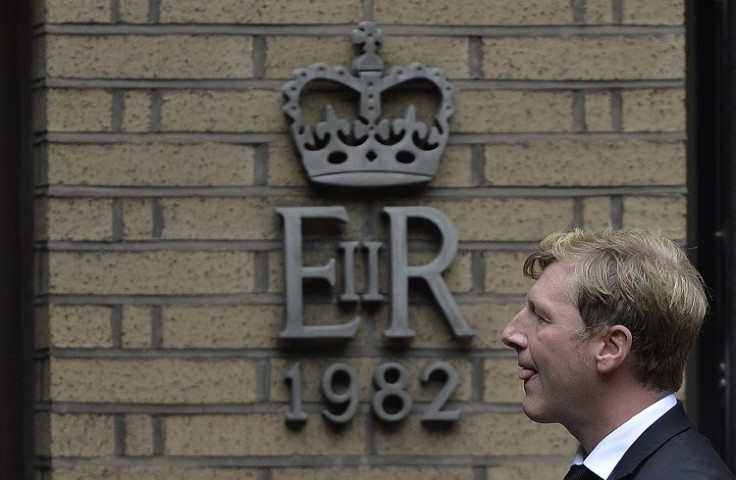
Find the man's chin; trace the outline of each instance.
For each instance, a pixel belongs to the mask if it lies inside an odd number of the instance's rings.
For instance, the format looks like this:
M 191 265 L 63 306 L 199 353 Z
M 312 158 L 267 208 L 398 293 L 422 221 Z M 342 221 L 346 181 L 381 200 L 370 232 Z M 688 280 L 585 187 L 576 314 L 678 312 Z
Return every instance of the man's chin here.
M 523 411 L 528 418 L 535 422 L 540 423 L 554 423 L 554 420 L 549 418 L 545 411 L 543 407 L 536 402 L 532 401 L 529 397 L 529 395 L 526 395 L 522 402 L 522 407 Z

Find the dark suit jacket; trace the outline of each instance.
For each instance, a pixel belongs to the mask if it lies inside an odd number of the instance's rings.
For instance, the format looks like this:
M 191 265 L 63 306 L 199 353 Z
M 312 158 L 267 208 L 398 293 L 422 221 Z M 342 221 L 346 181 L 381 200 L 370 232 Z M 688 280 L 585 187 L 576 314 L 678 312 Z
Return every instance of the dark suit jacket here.
M 736 479 L 712 447 L 709 441 L 694 429 L 681 403 L 678 404 L 662 416 L 643 433 L 627 451 L 609 476 L 609 480 L 653 479 L 676 480 L 707 479 L 711 480 Z

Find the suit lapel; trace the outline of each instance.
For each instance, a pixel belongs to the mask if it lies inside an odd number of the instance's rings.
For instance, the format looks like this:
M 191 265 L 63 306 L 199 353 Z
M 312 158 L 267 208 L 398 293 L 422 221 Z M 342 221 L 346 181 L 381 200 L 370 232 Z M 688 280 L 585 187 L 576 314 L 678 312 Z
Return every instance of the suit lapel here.
M 609 476 L 609 480 L 617 480 L 625 478 L 629 475 L 643 462 L 672 437 L 688 429 L 691 425 L 681 402 L 678 401 L 677 405 L 668 411 L 647 429 L 629 448 Z

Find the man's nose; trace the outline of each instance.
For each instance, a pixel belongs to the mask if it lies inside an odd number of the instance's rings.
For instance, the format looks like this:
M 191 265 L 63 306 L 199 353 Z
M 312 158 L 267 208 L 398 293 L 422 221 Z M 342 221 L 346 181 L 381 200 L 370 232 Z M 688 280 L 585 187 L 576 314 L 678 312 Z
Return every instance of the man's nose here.
M 519 323 L 523 310 L 515 315 L 508 323 L 501 334 L 501 341 L 507 346 L 517 350 L 526 348 L 526 338 L 519 328 Z

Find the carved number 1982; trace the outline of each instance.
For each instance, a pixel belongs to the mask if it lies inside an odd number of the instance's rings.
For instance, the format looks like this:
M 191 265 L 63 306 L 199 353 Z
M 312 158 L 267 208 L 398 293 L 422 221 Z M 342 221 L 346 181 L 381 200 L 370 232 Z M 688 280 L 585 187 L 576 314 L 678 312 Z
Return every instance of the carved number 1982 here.
M 372 377 L 375 389 L 370 402 L 373 413 L 381 420 L 387 422 L 398 422 L 404 419 L 411 411 L 413 400 L 406 388 L 409 381 L 409 373 L 403 365 L 393 362 L 387 362 L 377 366 Z M 359 404 L 359 385 L 358 376 L 353 368 L 344 363 L 333 363 L 324 370 L 321 381 L 321 390 L 328 407 L 322 410 L 323 416 L 330 422 L 341 424 L 349 422 L 357 412 Z M 421 418 L 422 422 L 454 422 L 460 417 L 460 410 L 444 408 L 458 384 L 458 374 L 453 366 L 443 361 L 437 361 L 426 366 L 421 375 L 420 380 L 423 384 L 436 380 L 444 382 L 440 389 Z M 286 373 L 285 379 L 290 388 L 290 408 L 286 415 L 286 422 L 291 423 L 302 423 L 307 421 L 307 414 L 303 409 L 301 367 L 297 361 Z

